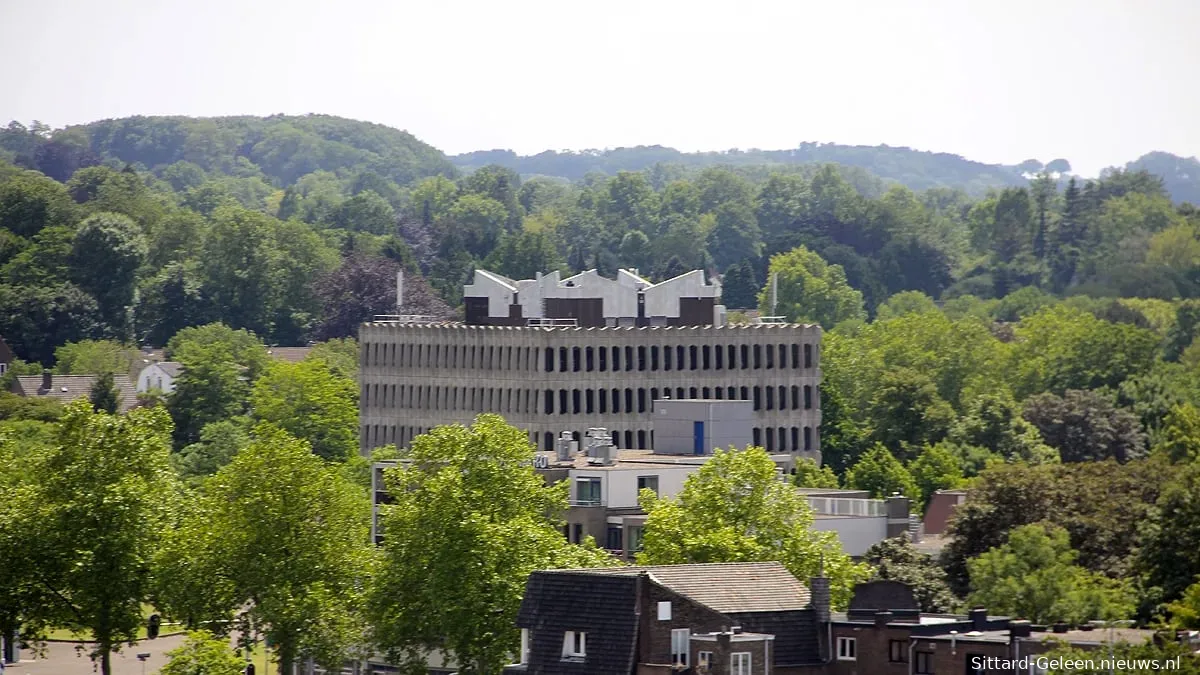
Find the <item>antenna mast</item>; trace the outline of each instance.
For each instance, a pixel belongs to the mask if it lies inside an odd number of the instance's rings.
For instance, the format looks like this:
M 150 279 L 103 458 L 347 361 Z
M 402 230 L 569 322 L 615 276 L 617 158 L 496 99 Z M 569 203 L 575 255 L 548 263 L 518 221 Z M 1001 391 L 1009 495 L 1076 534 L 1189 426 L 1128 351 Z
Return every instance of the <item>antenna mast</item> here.
M 778 273 L 776 272 L 771 274 L 771 291 L 770 295 L 771 311 L 772 316 L 776 316 L 777 302 L 777 293 L 778 283 L 777 285 L 778 277 L 777 279 Z
M 403 299 L 403 293 L 404 273 L 403 269 L 397 270 L 396 281 L 396 312 L 398 316 L 402 313 Z

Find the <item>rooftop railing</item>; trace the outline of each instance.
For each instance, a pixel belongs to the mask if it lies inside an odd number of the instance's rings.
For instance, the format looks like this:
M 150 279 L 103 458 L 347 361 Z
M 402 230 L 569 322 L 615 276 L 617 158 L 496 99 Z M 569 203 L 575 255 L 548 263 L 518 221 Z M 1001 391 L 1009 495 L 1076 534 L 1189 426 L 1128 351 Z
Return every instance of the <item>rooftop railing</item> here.
M 817 515 L 849 516 L 860 517 L 883 517 L 887 515 L 885 502 L 881 500 L 854 498 L 820 497 L 808 497 L 809 504 Z

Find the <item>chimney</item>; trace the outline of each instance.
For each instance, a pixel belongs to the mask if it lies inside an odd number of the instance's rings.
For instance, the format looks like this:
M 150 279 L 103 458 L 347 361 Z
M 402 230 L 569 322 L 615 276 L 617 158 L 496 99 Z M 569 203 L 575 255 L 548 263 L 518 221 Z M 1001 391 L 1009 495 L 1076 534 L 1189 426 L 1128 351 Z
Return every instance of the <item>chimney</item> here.
M 1023 637 L 1030 637 L 1031 633 L 1031 623 L 1027 620 L 1014 620 L 1009 623 L 1010 632 L 1010 636 L 1014 638 Z
M 823 569 L 819 576 L 812 577 L 810 580 L 810 603 L 815 613 L 815 617 L 818 622 L 827 623 L 830 621 L 831 602 L 831 587 L 830 580 L 823 576 Z
M 884 627 L 889 623 L 890 623 L 894 616 L 892 612 L 886 610 L 876 611 L 874 617 L 875 627 Z
M 970 610 L 969 613 L 969 617 L 973 630 L 983 630 L 986 628 L 987 620 L 987 609 L 978 607 Z
M 43 369 L 42 374 L 42 382 L 41 389 L 48 391 L 52 388 L 52 371 L 49 369 Z

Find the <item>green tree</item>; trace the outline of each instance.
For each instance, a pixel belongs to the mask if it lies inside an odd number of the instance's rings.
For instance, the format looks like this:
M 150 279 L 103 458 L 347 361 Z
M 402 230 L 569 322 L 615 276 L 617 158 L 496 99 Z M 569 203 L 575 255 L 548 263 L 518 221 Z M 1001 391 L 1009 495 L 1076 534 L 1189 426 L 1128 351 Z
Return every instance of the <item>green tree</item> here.
M 899 581 L 910 586 L 922 612 L 947 613 L 954 611 L 958 604 L 946 581 L 946 574 L 931 556 L 917 550 L 906 534 L 883 540 L 872 545 L 864 554 L 864 562 L 874 568 L 874 579 Z
M 642 491 L 640 502 L 647 515 L 644 533 L 644 548 L 638 556 L 638 563 L 651 565 L 720 562 L 781 561 L 796 578 L 809 579 L 822 569 L 832 584 L 834 605 L 846 606 L 855 583 L 866 579 L 867 567 L 851 562 L 834 534 L 812 530 L 813 514 L 805 498 L 791 485 L 777 480 L 777 467 L 763 449 L 754 447 L 743 450 L 717 450 L 713 457 L 687 479 L 679 496 L 673 499 L 660 498 L 650 491 Z
M 77 208 L 62 184 L 36 172 L 29 171 L 6 181 L 0 181 L 0 229 L 7 230 L 18 236 L 28 238 L 34 236 L 44 228 L 54 226 L 72 226 L 77 218 Z
M 324 362 L 334 374 L 356 382 L 358 378 L 359 364 L 359 346 L 356 339 L 349 337 L 332 339 L 314 345 L 305 360 L 319 360 Z
M 1183 593 L 1179 600 L 1168 604 L 1166 609 L 1170 617 L 1171 624 L 1177 628 L 1188 630 L 1200 630 L 1200 583 L 1192 583 Z
M 216 210 L 211 219 L 211 225 L 204 242 L 200 262 L 200 277 L 206 293 L 215 307 L 219 308 L 223 322 L 235 328 L 245 328 L 264 335 L 270 334 L 275 312 L 280 303 L 276 273 L 281 263 L 278 251 L 273 240 L 275 221 L 266 215 L 235 207 L 225 206 Z
M 115 414 L 119 406 L 119 396 L 113 381 L 113 372 L 106 371 L 101 373 L 92 384 L 89 394 L 89 399 L 94 411 L 110 414 Z
M 916 500 L 921 494 L 912 476 L 900 461 L 882 444 L 876 443 L 846 472 L 845 485 L 850 488 L 868 491 L 873 498 L 885 498 L 897 493 Z
M 181 478 L 187 481 L 196 482 L 216 473 L 219 469 L 228 464 L 241 449 L 249 445 L 251 440 L 246 417 L 210 422 L 200 430 L 198 441 L 187 446 L 171 456 L 172 464 Z
M 0 333 L 15 352 L 28 360 L 47 365 L 52 363 L 55 348 L 68 342 L 99 338 L 105 331 L 95 299 L 72 284 L 65 283 L 48 286 L 12 286 L 0 284 Z
M 752 207 L 748 202 L 721 203 L 715 210 L 715 224 L 709 236 L 708 247 L 712 254 L 714 263 L 721 268 L 725 268 L 740 260 L 758 258 L 762 251 L 762 237 Z
M 839 488 L 838 477 L 829 466 L 819 466 L 814 459 L 801 457 L 796 460 L 795 474 L 793 481 L 797 487 L 835 489 Z
M 829 328 L 846 319 L 861 319 L 866 317 L 862 294 L 848 284 L 844 270 L 839 265 L 829 265 L 817 254 L 802 246 L 789 252 L 772 256 L 769 266 L 769 274 L 778 274 L 778 313 L 786 317 L 788 321 L 813 322 Z M 759 294 L 759 308 L 763 311 L 770 311 L 770 294 L 769 287 Z
M 381 508 L 382 560 L 369 591 L 368 613 L 377 646 L 390 662 L 406 669 L 424 669 L 426 650 L 442 650 L 452 657 L 463 675 L 491 675 L 508 663 L 519 637 L 514 624 L 528 574 L 537 569 L 607 565 L 615 561 L 589 541 L 584 547 L 567 543 L 555 518 L 567 508 L 567 483 L 548 485 L 532 470 L 533 449 L 523 431 L 507 425 L 498 415 L 481 415 L 472 426 L 440 426 L 414 440 L 402 466 L 386 471 L 385 480 L 394 503 Z
M 325 460 L 344 461 L 357 451 L 358 387 L 354 381 L 335 374 L 324 361 L 307 359 L 299 363 L 274 362 L 264 375 L 257 380 L 250 395 L 250 406 L 256 419 L 268 422 L 311 444 L 314 452 Z
M 184 644 L 166 653 L 170 661 L 159 671 L 159 675 L 242 675 L 245 669 L 243 659 L 238 657 L 229 646 L 228 639 L 218 637 L 207 631 L 200 630 L 189 633 Z
M 940 311 L 930 296 L 918 291 L 904 291 L 893 295 L 876 309 L 876 319 L 882 321 L 908 314 L 923 314 Z
M 147 245 L 137 225 L 127 217 L 110 213 L 101 213 L 89 217 L 82 222 L 74 240 L 70 261 L 72 281 L 96 299 L 102 316 L 114 334 L 120 337 L 128 337 L 131 327 L 127 313 L 134 301 L 136 285 L 136 273 L 147 256 Z
M 539 273 L 547 273 L 565 268 L 565 264 L 550 237 L 544 232 L 534 232 L 522 231 L 515 234 L 502 234 L 496 247 L 483 262 L 484 267 L 513 279 L 532 279 Z
M 244 637 L 259 631 L 276 647 L 280 675 L 288 675 L 299 659 L 310 657 L 326 668 L 341 667 L 345 657 L 364 635 L 358 613 L 361 590 L 369 573 L 368 524 L 370 507 L 361 491 L 315 455 L 308 444 L 268 425 L 258 427 L 255 440 L 205 483 L 205 489 L 178 528 L 168 533 L 158 560 L 161 580 L 159 593 L 165 609 L 191 626 L 236 616 L 235 625 Z
M 1139 567 L 1146 575 L 1147 585 L 1160 588 L 1165 600 L 1177 600 L 1196 580 L 1196 572 L 1200 567 L 1200 501 L 1195 498 L 1200 492 L 1200 464 L 1187 464 L 1163 469 L 1158 478 L 1161 482 L 1167 475 L 1151 517 L 1145 518 L 1145 534 L 1139 554 Z
M 84 340 L 65 344 L 55 349 L 55 369 L 58 374 L 75 375 L 107 373 L 129 374 L 133 367 L 136 351 L 118 342 L 109 340 Z
M 749 260 L 743 260 L 728 267 L 721 280 L 722 303 L 731 308 L 745 309 L 757 306 L 757 294 L 759 286 L 754 276 L 754 269 Z
M 392 233 L 396 227 L 396 218 L 393 208 L 383 197 L 371 190 L 365 190 L 342 202 L 334 217 L 334 225 L 343 229 L 380 234 Z
M 944 438 L 955 419 L 954 409 L 939 396 L 935 382 L 925 373 L 909 368 L 895 368 L 884 373 L 876 393 L 869 404 L 868 415 L 874 430 L 873 438 L 888 447 L 897 449 L 897 454 L 907 457 L 909 447 L 915 448 L 922 445 L 936 443 Z
M 1012 530 L 1004 545 L 986 552 L 968 562 L 972 590 L 967 602 L 1042 625 L 1062 621 L 1076 624 L 1095 619 L 1112 620 L 1131 617 L 1134 609 L 1132 592 L 1127 582 L 1113 580 L 1075 565 L 1077 553 L 1071 548 L 1067 531 L 1061 527 L 1032 524 Z
M 170 420 L 161 409 L 141 409 L 122 416 L 94 413 L 85 401 L 69 405 L 61 421 L 54 444 L 31 457 L 27 470 L 31 480 L 16 496 L 22 540 L 39 585 L 44 591 L 43 602 L 26 608 L 26 634 L 37 636 L 49 627 L 59 626 L 90 633 L 94 642 L 91 655 L 104 675 L 112 675 L 111 656 L 123 643 L 135 640 L 144 619 L 142 604 L 151 597 L 152 558 L 167 523 L 171 522 L 176 485 L 168 463 Z
M 196 344 L 190 346 L 177 357 L 183 368 L 167 406 L 175 424 L 174 433 L 175 445 L 179 448 L 200 441 L 200 431 L 211 423 L 229 419 L 243 413 L 250 390 L 242 367 L 237 363 L 235 354 L 222 344 Z
M 1005 391 L 999 394 L 981 394 L 970 401 L 964 415 L 957 420 L 948 437 L 953 443 L 987 449 L 1009 461 L 1022 461 L 1032 464 L 1059 461 L 1058 452 L 1044 443 L 1037 428 L 1022 417 L 1020 408 Z
M 917 502 L 921 505 L 927 505 L 933 494 L 938 491 L 959 488 L 963 482 L 962 468 L 958 457 L 943 444 L 939 444 L 925 447 L 920 454 L 908 467 L 910 473 L 918 489 Z
M 1155 450 L 1166 454 L 1172 462 L 1192 462 L 1200 458 L 1200 409 L 1189 403 L 1174 406 L 1165 419 L 1160 442 L 1156 445 Z

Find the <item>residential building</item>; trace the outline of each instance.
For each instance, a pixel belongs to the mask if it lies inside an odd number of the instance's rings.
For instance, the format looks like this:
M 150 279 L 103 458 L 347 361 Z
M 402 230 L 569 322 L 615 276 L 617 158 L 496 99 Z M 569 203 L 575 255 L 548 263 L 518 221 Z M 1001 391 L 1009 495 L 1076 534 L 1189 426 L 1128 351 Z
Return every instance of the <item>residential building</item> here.
M 151 364 L 142 369 L 137 378 L 136 391 L 141 394 L 156 390 L 164 394 L 168 394 L 174 391 L 176 381 L 182 371 L 182 363 L 171 361 L 164 361 Z
M 615 281 L 602 277 L 593 269 L 565 278 L 555 271 L 531 280 L 514 280 L 492 272 L 476 269 L 472 283 L 464 287 L 465 322 L 471 325 L 526 326 L 531 321 L 569 320 L 579 327 L 619 327 L 724 325 L 724 307 L 717 303 L 721 286 L 706 281 L 704 270 L 694 270 L 656 284 L 641 277 L 636 270 L 619 269 Z
M 98 375 L 56 375 L 47 370 L 41 376 L 18 376 L 13 383 L 10 391 L 22 396 L 51 398 L 65 404 L 80 399 L 88 399 Z M 137 393 L 134 381 L 126 374 L 114 374 L 113 382 L 118 394 L 119 412 L 126 412 L 137 405 Z
M 1146 630 L 1105 628 L 1101 625 L 1044 627 L 989 614 L 981 607 L 962 615 L 921 613 L 909 586 L 892 580 L 858 584 L 846 612 L 831 612 L 829 580 L 817 575 L 805 587 L 778 563 L 731 563 L 541 571 L 531 574 L 517 620 L 522 635 L 515 663 L 505 668 L 506 675 L 546 674 L 651 675 L 678 673 L 721 675 L 1040 675 L 1046 672 L 1038 658 L 1061 643 L 1096 652 L 1099 660 L 1112 642 L 1142 643 L 1151 639 L 1178 639 Z
M 1 336 L 0 338 L 0 375 L 5 374 L 15 358 L 15 355 L 11 349 Z
M 938 490 L 932 495 L 926 508 L 923 523 L 925 533 L 931 535 L 943 535 L 956 509 L 966 502 L 967 490 Z

